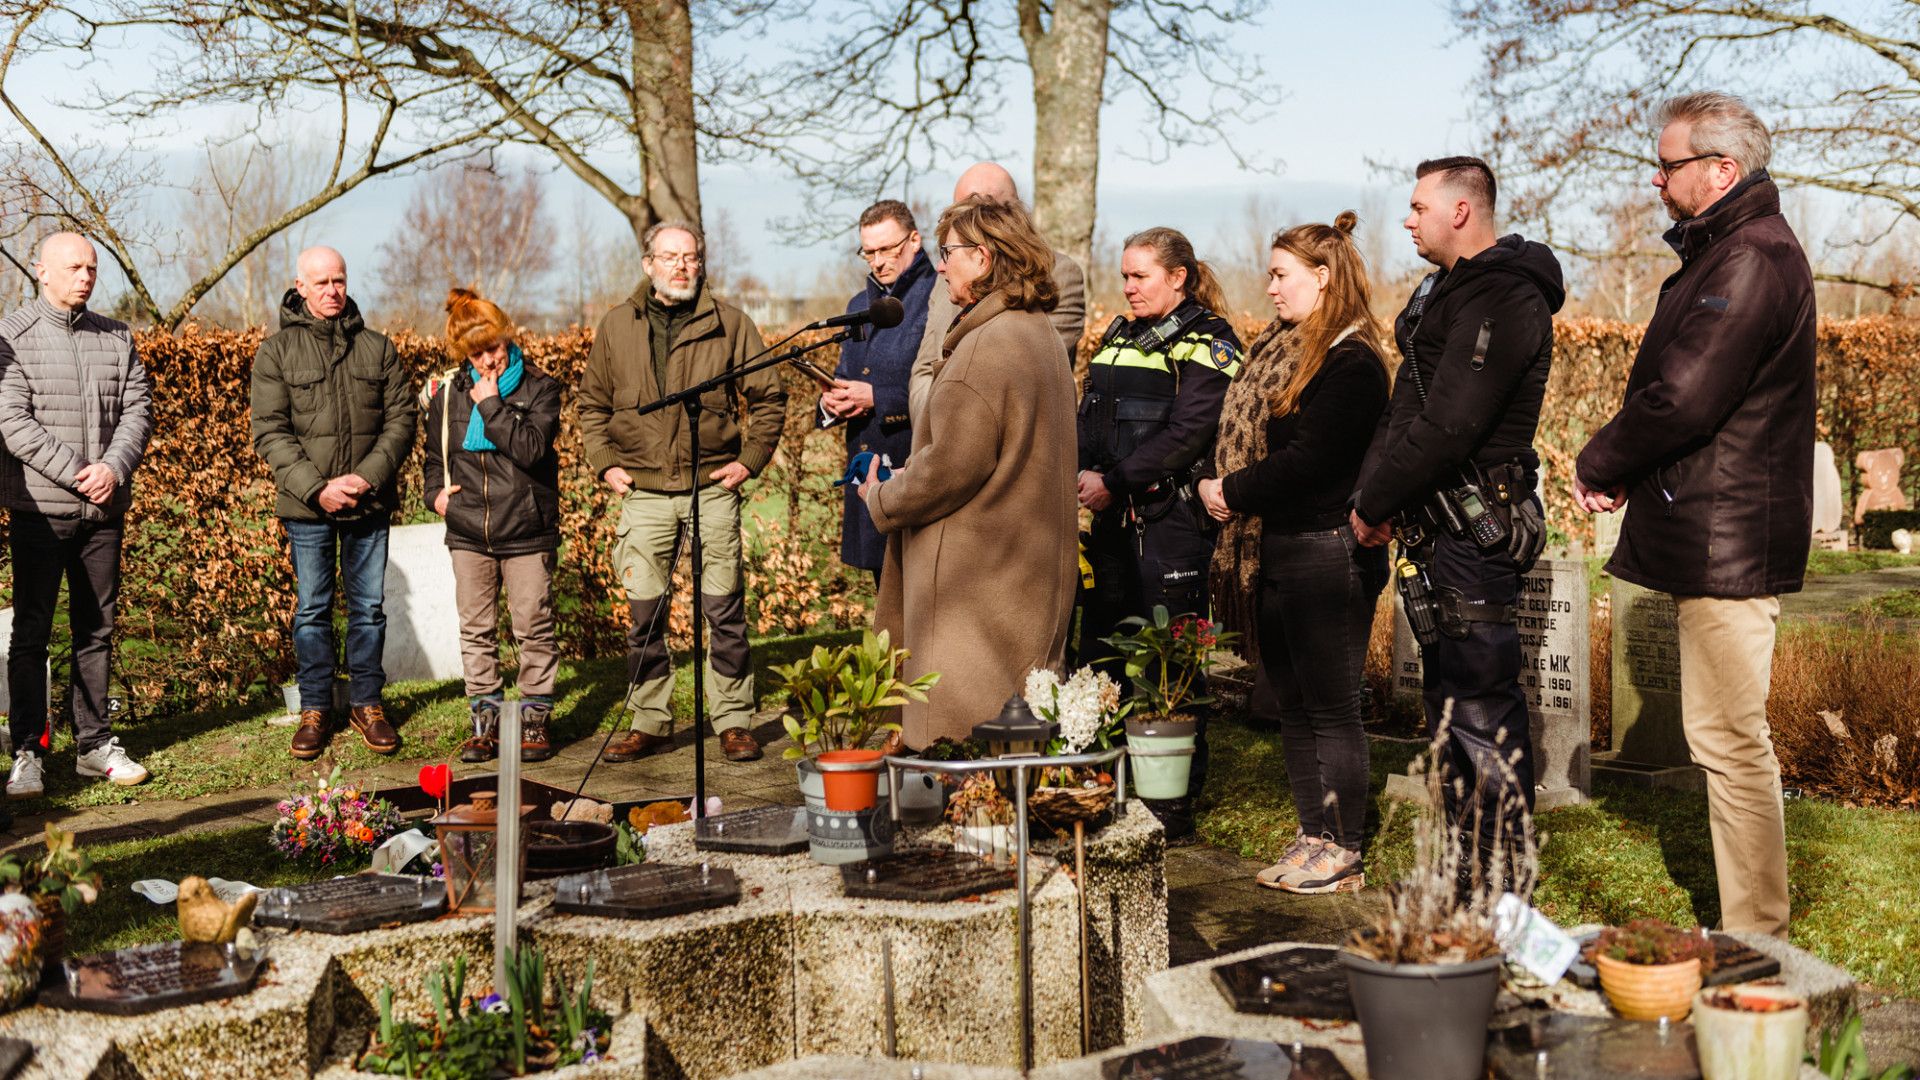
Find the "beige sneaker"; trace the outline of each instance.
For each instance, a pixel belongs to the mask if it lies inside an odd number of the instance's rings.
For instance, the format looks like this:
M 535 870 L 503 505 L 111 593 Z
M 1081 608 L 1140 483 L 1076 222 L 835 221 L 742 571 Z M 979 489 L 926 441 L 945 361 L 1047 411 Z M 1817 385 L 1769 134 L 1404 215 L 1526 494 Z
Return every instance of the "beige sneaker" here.
M 1310 837 L 1298 832 L 1293 841 L 1275 864 L 1259 872 L 1255 879 L 1260 885 L 1271 888 L 1283 888 L 1280 882 L 1286 875 L 1298 871 L 1313 856 L 1324 841 L 1318 837 Z
M 1274 887 L 1297 894 L 1312 895 L 1357 891 L 1364 888 L 1363 863 L 1359 852 L 1346 849 L 1331 841 L 1323 840 L 1306 862 L 1296 870 L 1282 876 Z

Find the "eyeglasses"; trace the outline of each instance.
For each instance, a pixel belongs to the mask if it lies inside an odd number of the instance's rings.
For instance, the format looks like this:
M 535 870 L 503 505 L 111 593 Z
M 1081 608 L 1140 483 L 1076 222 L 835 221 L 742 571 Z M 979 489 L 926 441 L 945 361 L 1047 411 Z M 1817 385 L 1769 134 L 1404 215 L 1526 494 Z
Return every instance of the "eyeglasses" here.
M 1673 161 L 1657 161 L 1657 171 L 1663 180 L 1669 180 L 1678 170 L 1691 163 L 1712 158 L 1723 158 L 1728 156 L 1718 152 L 1709 152 Z
M 665 267 L 695 267 L 700 265 L 702 261 L 701 257 L 696 254 L 666 253 L 651 253 L 646 258 Z
M 982 248 L 981 244 L 959 243 L 961 244 L 941 245 L 938 249 L 941 261 L 945 262 L 951 259 L 951 255 L 955 251 L 970 248 Z
M 860 259 L 871 262 L 878 258 L 891 258 L 898 254 L 905 244 L 914 237 L 915 233 L 910 231 L 899 240 L 892 244 L 873 248 L 863 247 L 857 250 L 857 255 Z

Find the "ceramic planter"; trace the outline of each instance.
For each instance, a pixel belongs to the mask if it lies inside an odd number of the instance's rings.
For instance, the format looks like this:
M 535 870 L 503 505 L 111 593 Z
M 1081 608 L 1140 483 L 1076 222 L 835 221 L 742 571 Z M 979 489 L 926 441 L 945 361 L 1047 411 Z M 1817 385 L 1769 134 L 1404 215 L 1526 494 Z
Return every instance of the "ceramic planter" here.
M 810 855 L 816 862 L 833 865 L 862 861 L 892 853 L 894 836 L 887 779 L 884 769 L 875 775 L 877 787 L 875 803 L 870 809 L 857 811 L 836 811 L 828 808 L 823 775 L 809 758 L 796 763 L 800 790 L 807 809 Z
M 1487 1033 L 1500 983 L 1502 957 L 1498 955 L 1463 964 L 1397 964 L 1380 962 L 1343 950 L 1338 954 L 1346 969 L 1350 994 L 1360 1023 L 1369 1074 L 1376 1080 L 1480 1080 L 1485 1074 Z
M 1161 800 L 1182 798 L 1187 794 L 1192 760 L 1196 745 L 1196 722 L 1182 713 L 1171 716 L 1151 716 L 1129 719 L 1126 723 L 1129 764 L 1135 794 L 1141 798 Z
M 1703 1080 L 1795 1080 L 1800 1074 L 1810 1016 L 1804 1000 L 1780 985 L 1740 984 L 1703 990 L 1694 998 L 1692 1020 Z M 1776 1011 L 1755 1011 L 1735 1005 L 1739 1002 L 1762 1002 L 1783 1006 Z
M 1628 963 L 1603 954 L 1594 958 L 1601 984 L 1609 1003 L 1622 1018 L 1637 1020 L 1656 1020 L 1663 1017 L 1675 1022 L 1686 1019 L 1691 1010 L 1694 997 L 1702 985 L 1703 971 L 1699 959 L 1656 965 Z

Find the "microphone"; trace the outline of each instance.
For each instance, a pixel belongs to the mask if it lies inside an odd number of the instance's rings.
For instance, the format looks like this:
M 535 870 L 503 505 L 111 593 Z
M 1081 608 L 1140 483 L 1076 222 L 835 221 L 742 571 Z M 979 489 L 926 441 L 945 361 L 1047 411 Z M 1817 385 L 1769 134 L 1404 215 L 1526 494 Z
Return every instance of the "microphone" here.
M 904 318 L 904 308 L 898 298 L 884 296 L 874 300 L 867 310 L 839 315 L 817 321 L 808 325 L 807 329 L 822 329 L 869 325 L 881 329 L 899 326 Z

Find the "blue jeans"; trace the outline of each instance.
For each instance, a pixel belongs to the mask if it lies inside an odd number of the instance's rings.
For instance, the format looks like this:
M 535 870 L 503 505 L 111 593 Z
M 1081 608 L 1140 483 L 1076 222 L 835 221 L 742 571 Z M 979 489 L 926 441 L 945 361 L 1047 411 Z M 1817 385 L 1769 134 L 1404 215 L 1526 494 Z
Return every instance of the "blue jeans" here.
M 382 666 L 386 625 L 383 603 L 390 526 L 383 519 L 345 522 L 311 522 L 282 519 L 288 535 L 297 582 L 297 600 L 292 629 L 302 709 L 331 710 L 335 660 L 334 632 L 332 618 L 337 550 L 347 609 L 346 662 L 351 681 L 349 702 L 352 706 L 379 705 L 386 677 Z

